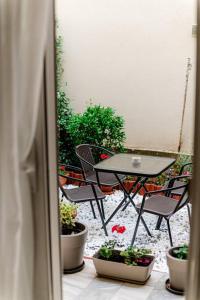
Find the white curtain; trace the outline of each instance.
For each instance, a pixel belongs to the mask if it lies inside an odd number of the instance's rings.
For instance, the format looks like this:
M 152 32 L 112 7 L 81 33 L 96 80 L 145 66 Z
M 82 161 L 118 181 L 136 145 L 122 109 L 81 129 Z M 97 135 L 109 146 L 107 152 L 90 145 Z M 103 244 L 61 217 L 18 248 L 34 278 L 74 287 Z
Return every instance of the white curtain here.
M 50 1 L 46 0 L 0 0 L 0 299 L 5 300 L 33 300 L 33 294 L 34 262 L 34 231 L 32 211 L 32 201 L 34 192 L 37 187 L 35 178 L 37 165 L 34 159 L 34 140 L 36 128 L 41 89 L 41 84 L 43 73 L 43 66 L 49 18 L 49 9 Z

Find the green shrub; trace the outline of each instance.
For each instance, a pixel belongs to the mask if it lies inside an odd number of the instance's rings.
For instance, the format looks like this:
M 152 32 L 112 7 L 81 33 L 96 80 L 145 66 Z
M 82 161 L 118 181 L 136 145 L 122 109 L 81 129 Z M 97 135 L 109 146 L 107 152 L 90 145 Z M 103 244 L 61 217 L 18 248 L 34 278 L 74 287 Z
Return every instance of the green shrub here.
M 75 146 L 79 144 L 86 143 L 94 144 L 107 147 L 106 148 L 123 151 L 123 143 L 125 139 L 124 126 L 124 121 L 122 117 L 116 115 L 113 109 L 100 106 L 89 106 L 87 109 L 82 115 L 78 114 L 73 114 L 70 104 L 70 99 L 67 97 L 63 87 L 63 71 L 64 73 L 63 64 L 63 41 L 62 37 L 58 32 L 58 27 L 57 25 L 56 48 L 56 80 L 57 102 L 57 113 L 58 153 L 59 157 L 58 159 L 60 163 L 68 163 L 74 165 L 80 164 L 75 154 Z
M 75 156 L 74 151 L 74 146 L 73 141 L 70 136 L 67 129 L 69 120 L 72 115 L 72 110 L 70 104 L 70 99 L 67 97 L 63 87 L 63 74 L 64 70 L 62 66 L 63 65 L 63 61 L 62 57 L 63 53 L 63 40 L 61 35 L 57 31 L 56 44 L 56 80 L 57 102 L 57 131 L 58 137 L 57 135 L 58 143 L 58 159 L 60 163 L 71 163 L 72 158 Z
M 172 171 L 172 175 L 175 176 L 179 175 L 180 170 L 183 165 L 192 161 L 192 159 L 191 155 L 185 154 L 179 154 L 175 163 L 172 167 L 171 169 Z M 190 166 L 185 169 L 185 171 L 189 170 L 188 171 L 192 172 L 192 167 Z
M 124 149 L 125 134 L 124 129 L 124 119 L 120 116 L 116 115 L 114 110 L 109 107 L 105 107 L 98 105 L 90 105 L 83 114 L 75 114 L 70 118 L 68 127 L 68 131 L 73 140 L 74 144 L 77 145 L 85 143 L 97 145 L 101 146 L 118 151 L 123 151 Z
M 58 150 L 59 158 L 58 158 L 60 163 L 71 163 L 74 157 L 75 157 L 73 140 L 68 131 L 68 127 L 69 121 L 72 115 L 72 111 L 70 107 L 69 99 L 63 91 L 58 91 L 57 94 L 57 125 L 58 131 L 57 129 L 58 135 Z

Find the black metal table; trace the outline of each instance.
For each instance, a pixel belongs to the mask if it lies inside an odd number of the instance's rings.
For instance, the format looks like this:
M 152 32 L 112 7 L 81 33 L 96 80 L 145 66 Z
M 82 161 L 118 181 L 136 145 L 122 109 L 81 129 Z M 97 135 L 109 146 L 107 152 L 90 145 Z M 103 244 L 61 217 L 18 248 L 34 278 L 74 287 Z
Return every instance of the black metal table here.
M 131 203 L 134 207 L 137 213 L 137 211 L 133 200 L 142 187 L 146 190 L 145 185 L 146 181 L 150 178 L 158 176 L 168 169 L 170 166 L 174 164 L 175 160 L 174 158 L 146 155 L 139 155 L 120 153 L 122 154 L 116 154 L 107 159 L 104 160 L 93 166 L 96 172 L 97 180 L 100 187 L 98 172 L 107 172 L 115 174 L 116 177 L 124 193 L 124 197 L 123 199 L 116 208 L 106 221 L 102 221 L 104 229 L 118 211 L 123 205 L 125 203 L 124 209 Z M 137 180 L 129 190 L 126 189 L 123 183 L 118 176 L 120 174 L 137 176 Z M 132 160 L 132 156 L 141 158 L 141 162 L 138 164 L 134 164 Z M 140 218 L 148 234 L 151 235 L 147 226 L 143 218 Z M 134 187 L 137 189 L 133 192 Z

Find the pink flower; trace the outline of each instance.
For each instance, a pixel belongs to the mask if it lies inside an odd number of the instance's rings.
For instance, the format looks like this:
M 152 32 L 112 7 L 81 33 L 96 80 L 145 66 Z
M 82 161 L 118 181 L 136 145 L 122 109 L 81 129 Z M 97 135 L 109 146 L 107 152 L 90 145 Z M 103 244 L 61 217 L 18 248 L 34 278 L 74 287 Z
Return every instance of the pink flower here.
M 117 233 L 121 234 L 125 232 L 126 231 L 126 227 L 125 226 L 115 225 L 112 227 L 112 233 L 116 231 Z
M 100 156 L 101 159 L 103 160 L 109 158 L 110 156 L 104 153 L 103 152 Z
M 183 175 L 190 175 L 190 172 L 189 171 L 185 171 L 184 170 Z

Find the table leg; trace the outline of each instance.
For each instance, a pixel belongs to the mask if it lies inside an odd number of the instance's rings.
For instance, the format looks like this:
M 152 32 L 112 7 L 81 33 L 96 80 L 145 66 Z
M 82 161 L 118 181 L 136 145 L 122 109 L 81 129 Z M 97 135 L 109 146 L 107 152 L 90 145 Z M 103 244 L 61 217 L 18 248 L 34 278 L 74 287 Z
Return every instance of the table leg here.
M 125 188 L 123 186 L 124 198 L 116 208 L 110 216 L 106 221 L 105 224 L 107 225 L 118 211 L 122 206 L 128 197 L 128 194 L 132 194 L 131 193 L 133 189 L 137 184 L 140 180 L 140 178 L 138 178 L 134 185 L 131 188 L 128 192 L 127 192 Z M 122 185 L 121 181 L 117 175 L 117 180 L 119 181 L 120 185 Z M 137 192 L 136 193 L 137 195 Z
M 142 181 L 142 182 L 139 187 L 134 193 L 132 197 L 127 192 L 120 180 L 117 174 L 115 174 L 117 178 L 120 183 L 122 188 L 123 188 L 124 192 L 129 199 L 129 201 L 134 207 L 137 213 L 139 214 L 138 210 L 137 210 L 134 202 L 133 199 L 139 191 L 144 185 L 148 179 L 149 178 L 144 178 Z M 148 235 L 152 237 L 152 236 L 142 216 L 140 216 L 140 218 L 148 234 Z
M 147 193 L 147 190 L 144 183 L 137 191 L 137 194 L 142 187 L 143 187 Z M 124 211 L 128 206 L 130 203 L 130 201 L 128 201 L 125 206 L 124 206 L 122 210 Z M 134 188 L 136 184 L 134 184 L 132 188 L 133 189 Z M 147 180 L 145 177 L 145 184 Z M 133 199 L 135 196 L 134 194 Z M 138 181 L 135 182 L 138 183 Z M 130 191 L 129 194 L 131 193 Z
M 134 193 L 132 197 L 130 195 L 133 189 L 141 179 L 141 177 L 139 177 L 135 184 L 127 193 L 127 191 L 124 186 L 119 177 L 116 173 L 115 175 L 116 177 L 119 182 L 119 183 L 122 188 L 124 192 L 125 197 L 124 198 L 117 207 L 108 219 L 106 220 L 105 225 L 107 225 L 118 211 L 126 200 L 128 197 L 129 199 L 128 203 L 131 203 L 134 207 L 137 213 L 138 213 L 137 208 L 136 210 L 135 204 L 133 200 L 133 199 L 146 182 L 147 180 L 147 178 L 144 179 L 142 183 L 139 187 Z M 149 236 L 151 236 L 151 234 L 142 216 L 140 218 Z
M 131 245 L 132 247 L 135 241 L 136 236 L 139 225 L 139 223 L 142 217 L 142 213 L 140 210 L 140 212 L 137 219 L 135 228 L 131 243 Z

